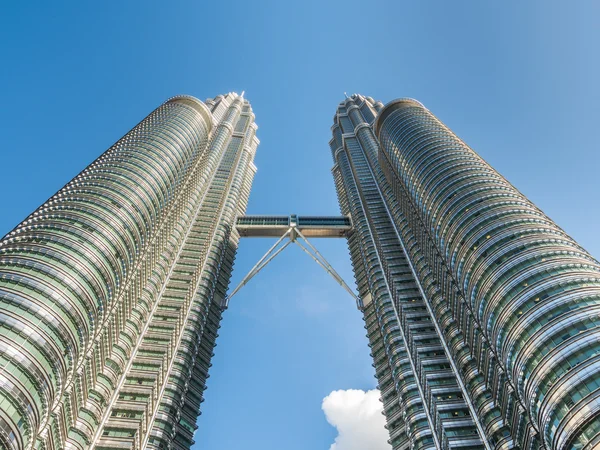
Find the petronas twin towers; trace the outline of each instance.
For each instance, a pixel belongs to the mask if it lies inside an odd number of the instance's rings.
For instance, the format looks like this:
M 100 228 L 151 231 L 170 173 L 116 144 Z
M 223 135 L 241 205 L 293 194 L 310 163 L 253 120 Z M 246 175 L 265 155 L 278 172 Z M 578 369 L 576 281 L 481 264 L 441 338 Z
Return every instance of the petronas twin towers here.
M 333 173 L 347 238 L 392 449 L 536 449 L 600 449 L 600 264 L 418 102 L 405 99 L 384 104 L 355 94 L 338 105 L 332 128 Z M 255 170 L 253 159 L 258 143 L 253 111 L 244 96 L 232 93 L 202 102 L 186 95 L 167 100 L 0 241 L 0 447 L 4 449 L 190 449 L 220 320 L 227 303 L 226 294 L 240 234 L 236 218 L 244 215 Z M 305 223 L 325 223 L 311 217 Z

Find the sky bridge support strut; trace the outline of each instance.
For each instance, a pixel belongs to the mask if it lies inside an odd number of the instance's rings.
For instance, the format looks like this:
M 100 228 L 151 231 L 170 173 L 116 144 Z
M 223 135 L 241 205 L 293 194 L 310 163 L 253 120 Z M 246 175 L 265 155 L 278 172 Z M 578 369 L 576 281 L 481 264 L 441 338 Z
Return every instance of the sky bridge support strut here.
M 349 218 L 344 216 L 340 217 L 299 217 L 295 215 L 288 216 L 241 216 L 236 221 L 236 225 L 241 237 L 280 237 L 278 239 L 225 299 L 224 308 L 228 307 L 230 299 L 271 261 L 293 242 L 297 245 L 319 265 L 354 298 L 359 308 L 361 307 L 360 299 L 317 249 L 311 244 L 306 235 L 313 237 L 332 237 L 337 238 L 346 237 L 351 230 L 352 226 Z

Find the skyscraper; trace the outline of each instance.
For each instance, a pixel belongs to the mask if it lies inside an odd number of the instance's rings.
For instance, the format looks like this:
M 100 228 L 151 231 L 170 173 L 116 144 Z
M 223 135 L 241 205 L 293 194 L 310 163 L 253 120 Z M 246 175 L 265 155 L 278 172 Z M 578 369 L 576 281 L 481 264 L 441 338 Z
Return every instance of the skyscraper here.
M 272 246 L 241 284 L 251 278 L 292 241 L 304 248 L 340 285 L 349 288 L 305 237 L 347 237 L 375 369 L 393 449 L 589 450 L 600 446 L 600 264 L 419 103 L 406 99 L 384 104 L 356 94 L 339 104 L 332 129 L 333 173 L 343 217 L 283 216 L 244 216 L 254 172 L 253 159 L 258 143 L 252 109 L 243 96 L 232 93 L 202 102 L 182 95 L 166 101 L 0 241 L 0 447 L 8 449 L 188 449 L 191 445 L 222 312 L 227 304 L 226 292 L 240 235 L 289 238 L 283 247 Z
M 330 146 L 334 159 L 333 173 L 342 212 L 351 216 L 355 231 L 349 236 L 349 247 L 393 449 L 595 449 L 600 445 L 600 264 L 425 108 L 415 100 L 397 100 L 386 105 L 355 94 L 340 104 L 334 117 Z
M 232 93 L 202 102 L 192 97 L 178 96 L 166 101 L 7 235 L 0 244 L 0 447 L 7 449 L 157 449 L 162 448 L 187 449 L 191 444 L 239 236 L 233 225 L 236 216 L 244 213 L 255 170 L 253 159 L 258 143 L 252 109 L 243 96 Z

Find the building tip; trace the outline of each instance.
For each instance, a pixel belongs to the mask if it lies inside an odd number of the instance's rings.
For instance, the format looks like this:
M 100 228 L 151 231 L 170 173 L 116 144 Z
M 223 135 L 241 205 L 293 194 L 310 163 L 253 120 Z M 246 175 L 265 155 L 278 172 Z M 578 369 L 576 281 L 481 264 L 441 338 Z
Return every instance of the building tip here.
M 245 90 L 243 90 L 240 96 L 243 98 L 245 93 Z
M 346 99 L 349 98 L 346 91 L 345 93 L 344 91 L 344 95 Z

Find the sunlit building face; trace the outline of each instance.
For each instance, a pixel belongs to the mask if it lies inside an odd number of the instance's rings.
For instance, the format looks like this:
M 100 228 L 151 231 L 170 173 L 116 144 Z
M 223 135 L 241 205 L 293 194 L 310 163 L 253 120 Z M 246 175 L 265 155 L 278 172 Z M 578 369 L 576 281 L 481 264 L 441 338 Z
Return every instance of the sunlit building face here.
M 202 102 L 192 97 L 176 97 L 166 101 L 12 231 L 0 243 L 0 447 L 8 449 L 115 449 L 190 448 L 194 432 L 238 239 L 234 224 L 235 216 L 244 213 L 255 169 L 253 159 L 258 143 L 252 110 L 247 100 L 235 93 Z

